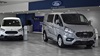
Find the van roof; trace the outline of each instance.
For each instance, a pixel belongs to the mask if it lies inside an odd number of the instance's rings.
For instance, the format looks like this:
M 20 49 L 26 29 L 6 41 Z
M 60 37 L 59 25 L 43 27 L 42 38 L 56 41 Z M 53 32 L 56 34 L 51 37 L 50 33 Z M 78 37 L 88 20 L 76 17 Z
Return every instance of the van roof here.
M 52 13 L 48 13 L 51 14 L 78 14 L 80 13 L 72 12 L 56 12 Z
M 3 18 L 3 20 L 10 19 L 15 19 L 19 20 L 19 18 L 17 17 L 7 17 Z

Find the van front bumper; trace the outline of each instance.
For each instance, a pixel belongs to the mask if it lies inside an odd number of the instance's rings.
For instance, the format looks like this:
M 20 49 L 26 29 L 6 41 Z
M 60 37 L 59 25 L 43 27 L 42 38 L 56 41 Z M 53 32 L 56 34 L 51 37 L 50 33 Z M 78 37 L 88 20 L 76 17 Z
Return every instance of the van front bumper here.
M 0 38 L 23 38 L 23 35 L 1 35 Z
M 65 45 L 85 45 L 94 44 L 95 42 L 94 38 L 75 38 L 77 39 L 73 38 L 72 38 L 68 40 L 66 40 L 68 38 L 64 39 L 63 40 L 65 41 L 63 41 Z
M 88 41 L 77 41 L 72 44 L 74 45 L 88 45 L 96 43 L 92 40 Z
M 19 32 L 16 34 L 7 34 L 4 32 L 3 31 L 1 35 L 0 33 L 0 38 L 11 38 L 9 37 L 13 38 L 16 37 L 14 38 L 23 37 L 23 32 Z

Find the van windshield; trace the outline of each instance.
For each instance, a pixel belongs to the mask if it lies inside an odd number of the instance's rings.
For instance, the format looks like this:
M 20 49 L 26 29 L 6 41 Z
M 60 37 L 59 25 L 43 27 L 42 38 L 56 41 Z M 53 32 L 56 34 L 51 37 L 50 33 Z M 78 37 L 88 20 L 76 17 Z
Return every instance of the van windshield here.
M 67 24 L 71 24 L 82 25 L 89 25 L 88 21 L 84 15 L 80 14 L 61 14 L 62 17 L 64 22 Z
M 11 20 L 4 20 L 2 26 L 21 26 L 20 22 L 17 20 L 13 20 L 9 19 Z

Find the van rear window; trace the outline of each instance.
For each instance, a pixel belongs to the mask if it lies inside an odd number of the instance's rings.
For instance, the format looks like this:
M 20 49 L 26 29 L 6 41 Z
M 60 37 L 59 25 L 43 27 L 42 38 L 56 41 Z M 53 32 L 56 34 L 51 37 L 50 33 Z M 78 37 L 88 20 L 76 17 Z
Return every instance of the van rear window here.
M 20 22 L 17 20 L 4 20 L 2 26 L 21 26 Z

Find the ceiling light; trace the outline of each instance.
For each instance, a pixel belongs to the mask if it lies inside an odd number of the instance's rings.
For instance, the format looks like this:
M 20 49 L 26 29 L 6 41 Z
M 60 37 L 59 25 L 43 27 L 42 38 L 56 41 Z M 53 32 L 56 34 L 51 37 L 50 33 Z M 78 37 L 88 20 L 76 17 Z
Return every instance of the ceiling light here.
M 38 13 L 40 13 L 39 11 Z
M 15 13 L 18 14 L 20 13 Z
M 37 9 L 36 11 L 38 11 Z
M 53 12 L 55 11 L 50 11 Z
M 70 12 L 70 10 L 67 11 Z
M 90 9 L 87 9 L 87 11 L 90 11 Z

